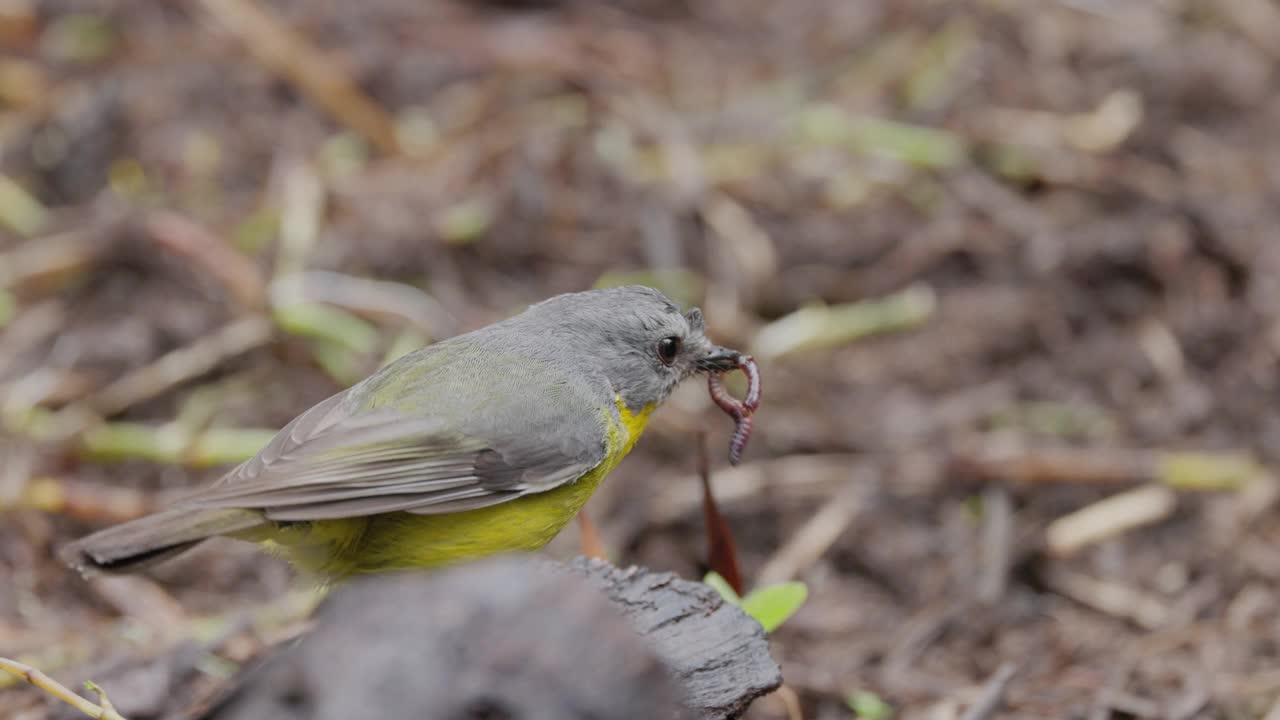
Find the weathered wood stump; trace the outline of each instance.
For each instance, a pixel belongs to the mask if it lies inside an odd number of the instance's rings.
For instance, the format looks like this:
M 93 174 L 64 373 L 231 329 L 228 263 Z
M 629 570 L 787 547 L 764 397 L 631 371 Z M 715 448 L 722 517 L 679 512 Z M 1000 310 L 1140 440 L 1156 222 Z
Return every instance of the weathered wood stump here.
M 438 573 L 390 575 L 361 579 L 337 590 L 316 613 L 315 627 L 298 641 L 275 652 L 249 672 L 235 690 L 205 716 L 207 720 L 376 718 L 462 720 L 719 720 L 737 717 L 754 699 L 776 688 L 782 680 L 759 625 L 707 586 L 639 568 L 619 569 L 601 561 L 580 558 L 567 565 L 504 557 Z

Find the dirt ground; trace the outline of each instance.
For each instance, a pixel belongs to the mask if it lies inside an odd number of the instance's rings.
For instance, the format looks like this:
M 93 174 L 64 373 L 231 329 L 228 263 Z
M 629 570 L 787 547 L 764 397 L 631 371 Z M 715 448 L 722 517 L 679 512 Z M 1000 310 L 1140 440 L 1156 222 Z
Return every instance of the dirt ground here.
M 67 681 L 120 676 L 107 690 L 134 718 L 179 714 L 274 637 L 259 608 L 290 596 L 291 571 L 243 544 L 213 543 L 142 578 L 86 584 L 57 563 L 52 548 L 92 528 L 135 515 L 216 474 L 273 429 L 404 348 L 489 323 L 550 294 L 628 280 L 651 281 L 704 308 L 714 338 L 760 356 L 766 396 L 744 464 L 730 471 L 723 457 L 730 425 L 693 382 L 656 415 L 645 438 L 588 507 L 614 560 L 701 577 L 707 552 L 694 472 L 698 430 L 708 430 L 717 486 L 750 582 L 803 579 L 810 602 L 774 634 L 775 652 L 807 718 L 876 717 L 876 697 L 902 718 L 966 718 L 1006 662 L 1016 667 L 995 718 L 1280 718 L 1280 536 L 1271 468 L 1280 460 L 1280 93 L 1280 6 L 1268 0 L 1122 2 L 637 0 L 582 2 L 32 0 L 0 7 L 0 417 L 4 425 L 0 533 L 0 655 L 21 656 Z M 0 689 L 0 716 L 32 720 L 72 716 L 28 688 Z M 787 718 L 777 697 L 758 701 L 750 718 Z M 579 549 L 576 527 L 549 549 L 566 557 Z M 183 648 L 147 663 L 156 646 Z

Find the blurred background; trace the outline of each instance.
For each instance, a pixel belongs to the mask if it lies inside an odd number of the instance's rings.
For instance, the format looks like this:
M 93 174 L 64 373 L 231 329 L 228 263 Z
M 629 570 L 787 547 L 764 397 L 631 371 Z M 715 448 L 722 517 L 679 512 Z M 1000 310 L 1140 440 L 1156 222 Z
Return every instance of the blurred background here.
M 1011 664 L 1002 718 L 1280 718 L 1280 553 L 1272 465 L 1280 459 L 1280 151 L 1276 61 L 1280 56 L 1280 4 L 1269 0 L 1057 0 L 1053 1 L 461 0 L 4 0 L 0 11 L 0 654 L 22 657 L 68 682 L 113 675 L 112 698 L 136 717 L 179 717 L 268 643 L 294 581 L 285 565 L 236 542 L 213 543 L 144 577 L 82 582 L 54 560 L 53 548 L 81 533 L 149 511 L 251 454 L 293 415 L 414 347 L 500 319 L 554 293 L 640 281 L 703 308 L 715 339 L 758 354 L 765 398 L 744 464 L 730 470 L 724 456 L 731 424 L 692 382 L 657 414 L 645 438 L 588 506 L 611 558 L 699 579 L 708 568 L 696 465 L 699 432 L 707 433 L 717 495 L 738 543 L 748 586 L 803 580 L 810 600 L 771 637 L 791 694 L 806 718 L 960 718 Z M 31 720 L 67 716 L 34 691 L 0 688 L 0 715 Z M 774 696 L 755 703 L 749 718 L 798 718 L 796 703 Z M 549 551 L 567 557 L 580 551 L 575 525 Z

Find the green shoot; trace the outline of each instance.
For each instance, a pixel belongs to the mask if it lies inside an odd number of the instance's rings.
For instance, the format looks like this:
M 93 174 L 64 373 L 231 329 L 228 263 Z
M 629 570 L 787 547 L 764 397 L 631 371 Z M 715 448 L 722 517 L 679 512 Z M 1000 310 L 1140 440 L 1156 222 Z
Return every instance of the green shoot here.
M 735 605 L 741 605 L 741 597 L 737 594 L 729 583 L 719 574 L 713 571 L 707 574 L 704 579 L 704 583 L 709 585 L 717 591 L 725 601 Z
M 808 595 L 807 585 L 800 582 L 785 582 L 753 590 L 742 601 L 741 606 L 744 611 L 759 622 L 766 632 L 771 632 L 792 616 L 806 602 Z
M 761 625 L 766 633 L 772 632 L 781 625 L 803 606 L 808 596 L 807 586 L 800 582 L 786 582 L 755 589 L 741 597 L 737 594 L 726 580 L 716 572 L 709 572 L 704 579 L 704 583 L 715 589 L 725 601 L 738 606 Z
M 859 720 L 887 720 L 893 716 L 893 708 L 876 694 L 869 691 L 859 690 L 850 693 L 846 698 L 846 703 Z

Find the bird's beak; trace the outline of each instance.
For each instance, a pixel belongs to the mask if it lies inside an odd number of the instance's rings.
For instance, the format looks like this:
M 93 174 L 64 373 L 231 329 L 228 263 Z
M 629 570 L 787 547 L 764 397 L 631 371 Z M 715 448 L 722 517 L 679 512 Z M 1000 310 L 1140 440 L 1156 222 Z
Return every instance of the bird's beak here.
M 699 370 L 709 372 L 722 372 L 734 370 L 740 367 L 743 355 L 738 351 L 714 345 L 709 348 L 708 353 L 698 360 L 696 364 Z

